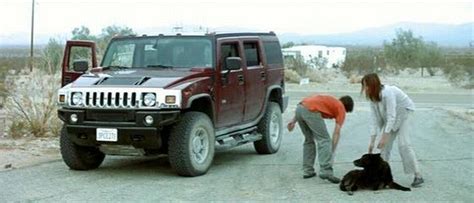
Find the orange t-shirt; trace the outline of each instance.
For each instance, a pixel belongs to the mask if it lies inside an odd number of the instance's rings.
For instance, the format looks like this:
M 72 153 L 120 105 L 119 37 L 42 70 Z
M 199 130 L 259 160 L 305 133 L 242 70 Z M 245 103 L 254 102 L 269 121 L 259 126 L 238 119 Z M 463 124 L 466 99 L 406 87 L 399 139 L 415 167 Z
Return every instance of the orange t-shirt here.
M 344 121 L 346 113 L 345 108 L 342 102 L 336 98 L 332 96 L 328 95 L 313 95 L 315 96 L 311 96 L 304 98 L 301 102 L 301 103 L 304 107 L 310 111 L 315 112 L 320 112 L 323 118 L 328 119 L 335 119 L 337 124 L 342 125 Z

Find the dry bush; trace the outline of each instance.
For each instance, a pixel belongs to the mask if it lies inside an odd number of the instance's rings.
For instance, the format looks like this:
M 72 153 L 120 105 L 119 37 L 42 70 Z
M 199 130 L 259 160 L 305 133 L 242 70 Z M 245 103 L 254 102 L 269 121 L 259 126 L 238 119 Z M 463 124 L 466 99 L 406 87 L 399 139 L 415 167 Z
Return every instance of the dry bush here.
M 327 83 L 330 81 L 335 79 L 338 76 L 339 72 L 333 69 L 312 69 L 308 71 L 305 77 L 307 77 L 309 78 L 311 82 L 322 83 Z
M 284 73 L 285 75 L 285 81 L 291 83 L 299 83 L 299 82 L 301 78 L 299 74 L 294 70 L 290 69 L 285 69 Z
M 6 95 L 6 91 L 3 81 L 0 81 L 0 109 L 3 108 L 4 104 L 4 99 Z
M 452 84 L 456 86 L 468 89 L 474 89 L 474 69 L 472 64 L 465 65 L 461 64 L 457 64 L 451 63 L 452 64 L 447 64 L 443 71 L 444 71 L 445 76 L 450 82 Z
M 32 135 L 36 137 L 51 136 L 57 136 L 58 134 L 61 123 L 57 117 L 56 111 L 57 113 L 56 93 L 60 86 L 60 74 L 49 75 L 37 70 L 28 74 L 13 76 L 8 76 L 5 81 L 8 93 L 5 103 L 5 107 L 7 119 L 7 130 L 10 136 L 15 137 L 22 137 Z
M 354 84 L 360 84 L 362 79 L 362 76 L 353 74 L 349 76 L 349 83 Z
M 322 83 L 326 83 L 328 82 L 328 78 L 325 77 L 325 74 L 322 74 L 322 72 L 317 70 L 311 70 L 306 74 L 306 78 L 307 76 L 311 82 Z

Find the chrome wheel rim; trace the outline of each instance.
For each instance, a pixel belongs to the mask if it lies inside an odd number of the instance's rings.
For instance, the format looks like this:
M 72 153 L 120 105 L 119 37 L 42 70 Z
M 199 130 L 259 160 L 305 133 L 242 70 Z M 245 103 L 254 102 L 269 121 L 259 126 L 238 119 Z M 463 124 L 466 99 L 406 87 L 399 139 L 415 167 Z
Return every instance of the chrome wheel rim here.
M 205 162 L 209 153 L 209 136 L 208 132 L 204 129 L 200 128 L 195 131 L 191 141 L 192 148 L 191 152 L 193 161 L 196 163 L 201 164 Z
M 276 147 L 278 144 L 280 137 L 280 121 L 279 116 L 275 113 L 273 113 L 270 120 L 269 131 L 270 138 L 270 142 L 273 147 Z

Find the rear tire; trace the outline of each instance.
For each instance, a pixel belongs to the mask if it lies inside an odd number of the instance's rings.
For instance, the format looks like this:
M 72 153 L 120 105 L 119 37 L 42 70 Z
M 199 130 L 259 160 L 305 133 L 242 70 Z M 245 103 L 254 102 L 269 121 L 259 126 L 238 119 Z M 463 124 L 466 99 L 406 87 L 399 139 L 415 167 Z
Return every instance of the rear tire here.
M 70 135 L 68 135 L 67 131 L 65 126 L 63 126 L 61 131 L 60 140 L 60 151 L 63 159 L 66 164 L 70 169 L 77 170 L 88 170 L 98 168 L 101 164 L 105 158 L 105 154 L 101 152 L 98 148 L 94 147 L 85 147 L 76 145 L 71 139 Z
M 212 122 L 206 114 L 199 112 L 187 112 L 182 117 L 178 123 L 173 127 L 170 133 L 168 150 L 169 154 L 169 160 L 172 167 L 180 176 L 197 176 L 205 174 L 211 166 L 213 160 L 215 149 L 215 134 Z
M 261 120 L 258 125 L 258 132 L 262 135 L 262 139 L 258 141 L 254 142 L 254 147 L 256 151 L 260 154 L 271 154 L 276 153 L 279 149 L 281 144 L 283 128 L 282 125 L 282 115 L 280 107 L 277 103 L 273 102 L 269 102 L 267 106 L 265 114 Z

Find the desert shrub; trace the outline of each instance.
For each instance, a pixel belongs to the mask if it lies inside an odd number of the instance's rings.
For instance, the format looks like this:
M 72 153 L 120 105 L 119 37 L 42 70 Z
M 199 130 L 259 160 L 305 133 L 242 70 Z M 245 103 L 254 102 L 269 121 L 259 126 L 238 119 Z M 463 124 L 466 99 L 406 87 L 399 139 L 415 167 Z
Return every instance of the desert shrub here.
M 43 50 L 42 49 L 41 56 L 39 62 L 39 68 L 45 71 L 49 74 L 53 74 L 61 71 L 61 65 L 64 49 L 64 44 L 61 43 L 60 40 L 54 38 L 50 38 L 48 43 Z
M 474 53 L 467 53 L 465 54 L 460 54 L 451 56 L 447 55 L 445 58 L 446 64 L 444 65 L 443 72 L 446 77 L 453 85 L 470 89 L 474 88 Z
M 345 61 L 341 68 L 342 73 L 348 78 L 352 75 L 363 75 L 369 73 L 384 71 L 385 72 L 390 72 L 391 68 L 388 66 L 386 66 L 385 59 L 382 50 L 376 47 L 369 47 L 365 48 L 360 47 L 360 48 L 348 48 Z
M 333 77 L 332 72 L 333 71 L 326 70 L 310 69 L 305 76 L 306 77 L 308 77 L 311 82 L 322 83 L 327 83 Z
M 447 64 L 445 68 L 444 67 L 444 72 L 446 77 L 452 84 L 456 86 L 465 88 L 472 89 L 474 88 L 474 67 L 469 67 L 458 64 Z
M 299 83 L 299 82 L 301 78 L 299 74 L 294 70 L 289 69 L 285 69 L 284 73 L 285 75 L 285 81 L 291 83 Z
M 302 56 L 297 56 L 296 58 L 290 57 L 285 57 L 284 64 L 285 62 L 285 67 L 288 69 L 294 70 L 299 75 L 306 75 L 307 71 L 310 69 L 309 64 L 307 64 Z
M 60 86 L 60 74 L 49 75 L 42 71 L 34 69 L 35 70 L 31 73 L 23 75 L 9 76 L 6 79 L 6 84 L 8 92 L 5 104 L 5 109 L 8 123 L 7 124 L 7 130 L 10 134 L 10 136 L 28 136 L 32 135 L 36 137 L 49 136 L 57 136 L 57 133 L 60 127 L 60 122 L 56 115 L 57 110 L 56 97 L 56 93 Z
M 349 78 L 349 83 L 354 84 L 360 84 L 362 79 L 362 76 L 360 75 L 352 74 L 354 75 L 350 75 Z
M 309 63 L 311 67 L 312 66 L 313 68 L 311 69 L 324 69 L 326 68 L 328 63 L 328 59 L 327 58 L 319 57 L 315 57 L 311 58 L 311 59 Z
M 28 135 L 27 126 L 27 125 L 24 121 L 18 120 L 13 120 L 8 127 L 7 133 L 13 138 L 20 138 Z

